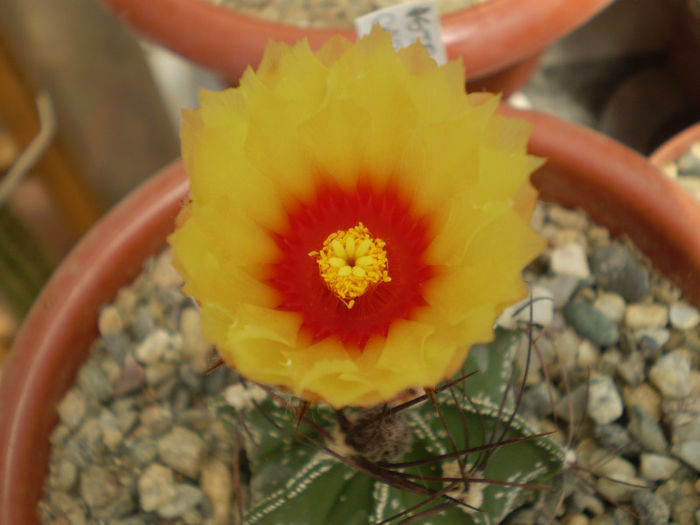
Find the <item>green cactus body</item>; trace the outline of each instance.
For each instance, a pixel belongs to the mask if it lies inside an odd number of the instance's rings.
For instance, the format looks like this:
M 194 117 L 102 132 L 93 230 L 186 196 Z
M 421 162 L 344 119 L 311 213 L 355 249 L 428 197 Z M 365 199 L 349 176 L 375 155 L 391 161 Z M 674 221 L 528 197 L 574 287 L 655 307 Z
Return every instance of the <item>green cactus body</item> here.
M 312 408 L 308 417 L 334 438 L 329 440 L 304 422 L 295 433 L 295 415 L 278 400 L 263 394 L 254 386 L 241 393 L 254 401 L 243 401 L 235 407 L 222 405 L 218 408 L 224 419 L 240 429 L 239 418 L 244 418 L 246 449 L 250 461 L 252 506 L 248 509 L 244 523 L 251 525 L 345 525 L 379 523 L 406 509 L 415 507 L 414 514 L 447 502 L 459 504 L 425 518 L 422 523 L 435 525 L 497 523 L 524 501 L 535 496 L 533 489 L 471 480 L 465 489 L 460 481 L 446 494 L 421 507 L 431 493 L 446 489 L 447 481 L 416 478 L 462 478 L 457 458 L 405 466 L 395 463 L 390 470 L 401 486 L 407 479 L 418 491 L 398 487 L 368 475 L 366 469 L 380 470 L 391 465 L 362 460 L 346 443 L 333 411 L 320 405 Z M 454 387 L 453 393 L 444 391 L 436 395 L 442 421 L 431 401 L 402 411 L 411 439 L 409 450 L 397 461 L 401 463 L 416 462 L 468 448 L 474 448 L 494 441 L 521 438 L 535 434 L 539 431 L 518 415 L 514 416 L 506 434 L 502 435 L 514 407 L 512 387 L 506 403 L 501 403 L 511 378 L 514 356 L 520 342 L 520 333 L 499 330 L 493 343 L 473 347 L 463 370 L 479 372 Z M 468 478 L 521 483 L 539 483 L 560 471 L 564 450 L 548 436 L 497 446 L 485 464 L 481 464 L 487 452 L 483 450 L 460 456 Z

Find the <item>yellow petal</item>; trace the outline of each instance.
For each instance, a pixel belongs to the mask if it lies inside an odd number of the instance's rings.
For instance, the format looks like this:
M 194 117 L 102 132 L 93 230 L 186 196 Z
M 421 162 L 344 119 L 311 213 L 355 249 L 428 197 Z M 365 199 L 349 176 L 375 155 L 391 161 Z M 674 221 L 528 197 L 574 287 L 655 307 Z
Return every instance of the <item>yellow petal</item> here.
M 390 400 L 409 388 L 432 387 L 459 370 L 471 344 L 490 340 L 494 321 L 506 303 L 514 302 L 526 294 L 519 271 L 544 245 L 529 229 L 528 220 L 537 194 L 528 182 L 528 174 L 542 162 L 525 154 L 530 124 L 496 115 L 499 98 L 486 94 L 464 94 L 464 66 L 456 60 L 438 68 L 419 43 L 394 52 L 390 34 L 378 28 L 354 44 L 341 37 L 331 38 L 315 55 L 305 40 L 294 45 L 270 43 L 258 70 L 246 69 L 237 88 L 220 92 L 200 92 L 201 110 L 183 113 L 183 157 L 191 184 L 191 200 L 177 217 L 177 231 L 168 238 L 174 250 L 174 263 L 185 279 L 184 289 L 202 305 L 202 331 L 218 348 L 224 360 L 249 379 L 282 387 L 306 400 L 323 400 L 335 407 L 376 405 Z M 428 248 L 416 257 L 416 264 L 432 264 L 435 275 L 421 286 L 426 305 L 411 312 L 411 318 L 394 320 L 385 332 L 371 334 L 364 348 L 343 344 L 337 335 L 313 343 L 301 314 L 279 310 L 284 296 L 272 286 L 270 270 L 283 256 L 285 236 L 292 224 L 288 213 L 311 213 L 319 188 L 338 187 L 352 196 L 360 180 L 368 182 L 377 194 L 390 187 L 410 203 L 410 215 L 404 221 L 426 220 Z M 366 241 L 342 242 L 334 240 L 328 265 L 349 280 L 360 279 L 376 262 Z M 348 225 L 328 224 L 327 237 Z

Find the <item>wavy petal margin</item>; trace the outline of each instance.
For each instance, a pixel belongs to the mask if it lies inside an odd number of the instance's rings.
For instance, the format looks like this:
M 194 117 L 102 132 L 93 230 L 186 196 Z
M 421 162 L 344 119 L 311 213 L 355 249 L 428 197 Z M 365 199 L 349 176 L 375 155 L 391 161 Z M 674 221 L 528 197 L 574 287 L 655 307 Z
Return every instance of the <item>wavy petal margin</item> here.
M 504 307 L 524 297 L 526 288 L 520 277 L 521 269 L 543 249 L 543 242 L 527 225 L 537 196 L 527 177 L 542 161 L 526 154 L 529 124 L 497 115 L 498 96 L 465 94 L 463 65 L 456 60 L 438 68 L 419 43 L 395 53 L 389 34 L 377 28 L 354 44 L 337 36 L 315 54 L 304 40 L 293 46 L 270 42 L 258 71 L 246 70 L 238 88 L 217 92 L 201 91 L 199 110 L 184 113 L 182 132 L 183 156 L 191 183 L 191 198 L 178 219 L 178 229 L 168 238 L 174 250 L 176 264 L 185 279 L 185 290 L 201 304 L 204 335 L 216 344 L 223 359 L 251 380 L 277 385 L 306 400 L 327 402 L 335 407 L 370 406 L 387 401 L 412 388 L 431 387 L 457 372 L 473 343 L 491 341 L 493 323 Z M 426 250 L 412 255 L 416 263 L 432 268 L 431 278 L 418 284 L 423 301 L 407 314 L 403 313 L 359 348 L 331 335 L 316 341 L 306 329 L 304 315 L 281 307 L 282 294 L 271 281 L 274 266 L 285 256 L 284 238 L 294 214 L 312 213 L 319 188 L 332 185 L 351 195 L 364 182 L 379 196 L 390 189 L 410 203 L 410 221 L 423 220 Z M 328 234 L 346 226 L 328 223 Z

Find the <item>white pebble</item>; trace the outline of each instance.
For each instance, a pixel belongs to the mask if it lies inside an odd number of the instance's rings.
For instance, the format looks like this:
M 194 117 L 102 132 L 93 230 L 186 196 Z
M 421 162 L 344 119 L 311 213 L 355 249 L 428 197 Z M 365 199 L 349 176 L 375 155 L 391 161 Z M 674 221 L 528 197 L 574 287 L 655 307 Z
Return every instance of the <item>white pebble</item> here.
M 144 471 L 138 481 L 138 488 L 140 505 L 143 510 L 149 512 L 154 510 L 160 506 L 175 497 L 176 493 L 174 478 L 174 474 L 172 470 L 160 464 L 150 464 Z
M 594 307 L 602 312 L 607 318 L 616 323 L 619 323 L 625 316 L 626 304 L 624 299 L 620 294 L 609 292 L 600 292 L 593 304 Z
M 560 206 L 551 206 L 548 210 L 548 216 L 551 222 L 552 222 L 566 228 L 570 228 L 578 230 L 582 230 L 586 229 L 588 222 L 586 217 L 582 212 L 574 210 L 567 209 Z
M 261 402 L 267 398 L 267 392 L 259 386 L 252 384 L 245 386 L 239 382 L 226 388 L 223 393 L 225 401 L 236 410 L 242 410 L 256 407 L 254 402 Z
M 61 422 L 71 429 L 75 429 L 82 422 L 87 410 L 87 405 L 85 397 L 78 390 L 74 389 L 69 391 L 57 405 L 57 411 Z
M 651 303 L 649 304 L 632 304 L 627 307 L 625 314 L 625 322 L 627 327 L 635 329 L 638 328 L 662 328 L 668 324 L 668 310 L 666 306 L 658 303 Z
M 694 468 L 695 470 L 700 472 L 700 441 L 687 441 L 674 445 L 672 450 L 675 455 Z
M 677 350 L 660 358 L 651 368 L 649 372 L 649 377 L 652 383 L 660 390 L 664 397 L 673 398 L 680 398 L 688 396 L 691 390 L 690 373 L 690 362 L 685 351 L 681 350 Z
M 183 474 L 191 478 L 196 478 L 201 468 L 201 461 L 206 451 L 206 444 L 202 438 L 196 433 L 182 426 L 176 426 L 167 434 L 158 441 L 158 453 L 160 458 L 164 463 L 178 472 Z
M 123 322 L 118 310 L 115 306 L 109 305 L 101 309 L 98 320 L 98 327 L 99 333 L 103 336 L 122 332 L 123 328 Z
M 600 351 L 597 346 L 587 339 L 583 339 L 578 346 L 578 352 L 576 358 L 576 363 L 579 368 L 587 368 L 595 366 L 600 356 Z
M 669 311 L 669 316 L 672 327 L 682 330 L 686 330 L 694 328 L 700 321 L 700 314 L 697 309 L 685 302 L 676 302 L 671 305 Z
M 553 249 L 550 256 L 550 268 L 553 273 L 559 275 L 571 275 L 582 279 L 590 276 L 590 270 L 584 248 L 580 245 L 575 243 L 571 243 Z
M 162 329 L 158 329 L 147 336 L 135 350 L 135 357 L 143 364 L 148 364 L 155 363 L 165 351 L 169 342 L 170 337 L 166 331 Z
M 609 375 L 600 374 L 596 374 L 591 377 L 589 394 L 588 411 L 589 416 L 598 424 L 605 424 L 610 423 L 618 419 L 623 413 L 624 407 L 622 398 L 613 380 Z
M 231 508 L 231 500 L 233 492 L 233 481 L 231 472 L 227 465 L 220 460 L 212 459 L 206 463 L 202 470 L 201 477 L 201 486 L 204 493 L 212 503 L 214 516 L 213 519 L 215 525 L 226 525 L 229 521 L 229 516 Z
M 530 322 L 532 316 L 532 323 L 539 326 L 548 326 L 552 323 L 554 309 L 553 294 L 548 288 L 540 285 L 534 285 L 531 290 L 531 294 L 517 303 L 506 308 L 498 319 L 496 324 L 504 328 L 513 329 L 522 324 Z
M 642 453 L 640 459 L 640 474 L 646 479 L 654 481 L 661 480 L 666 480 L 670 478 L 680 465 L 679 461 L 673 458 L 663 455 L 651 453 Z
M 172 254 L 171 250 L 165 250 L 157 259 L 152 271 L 152 279 L 155 285 L 162 289 L 179 287 L 182 283 L 182 278 L 172 265 Z

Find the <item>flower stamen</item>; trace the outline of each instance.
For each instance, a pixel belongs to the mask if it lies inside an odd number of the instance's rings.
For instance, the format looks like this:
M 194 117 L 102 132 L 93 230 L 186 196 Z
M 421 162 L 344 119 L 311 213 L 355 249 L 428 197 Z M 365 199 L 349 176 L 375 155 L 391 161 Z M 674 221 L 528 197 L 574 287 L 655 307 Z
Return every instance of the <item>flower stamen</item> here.
M 373 238 L 363 223 L 359 222 L 356 226 L 347 230 L 339 230 L 329 235 L 324 242 L 321 250 L 309 252 L 309 256 L 314 257 L 319 267 L 320 275 L 331 292 L 350 309 L 354 306 L 356 298 L 361 296 L 374 286 L 382 282 L 391 282 L 387 269 L 388 265 L 387 255 L 384 249 L 385 243 L 381 238 Z

